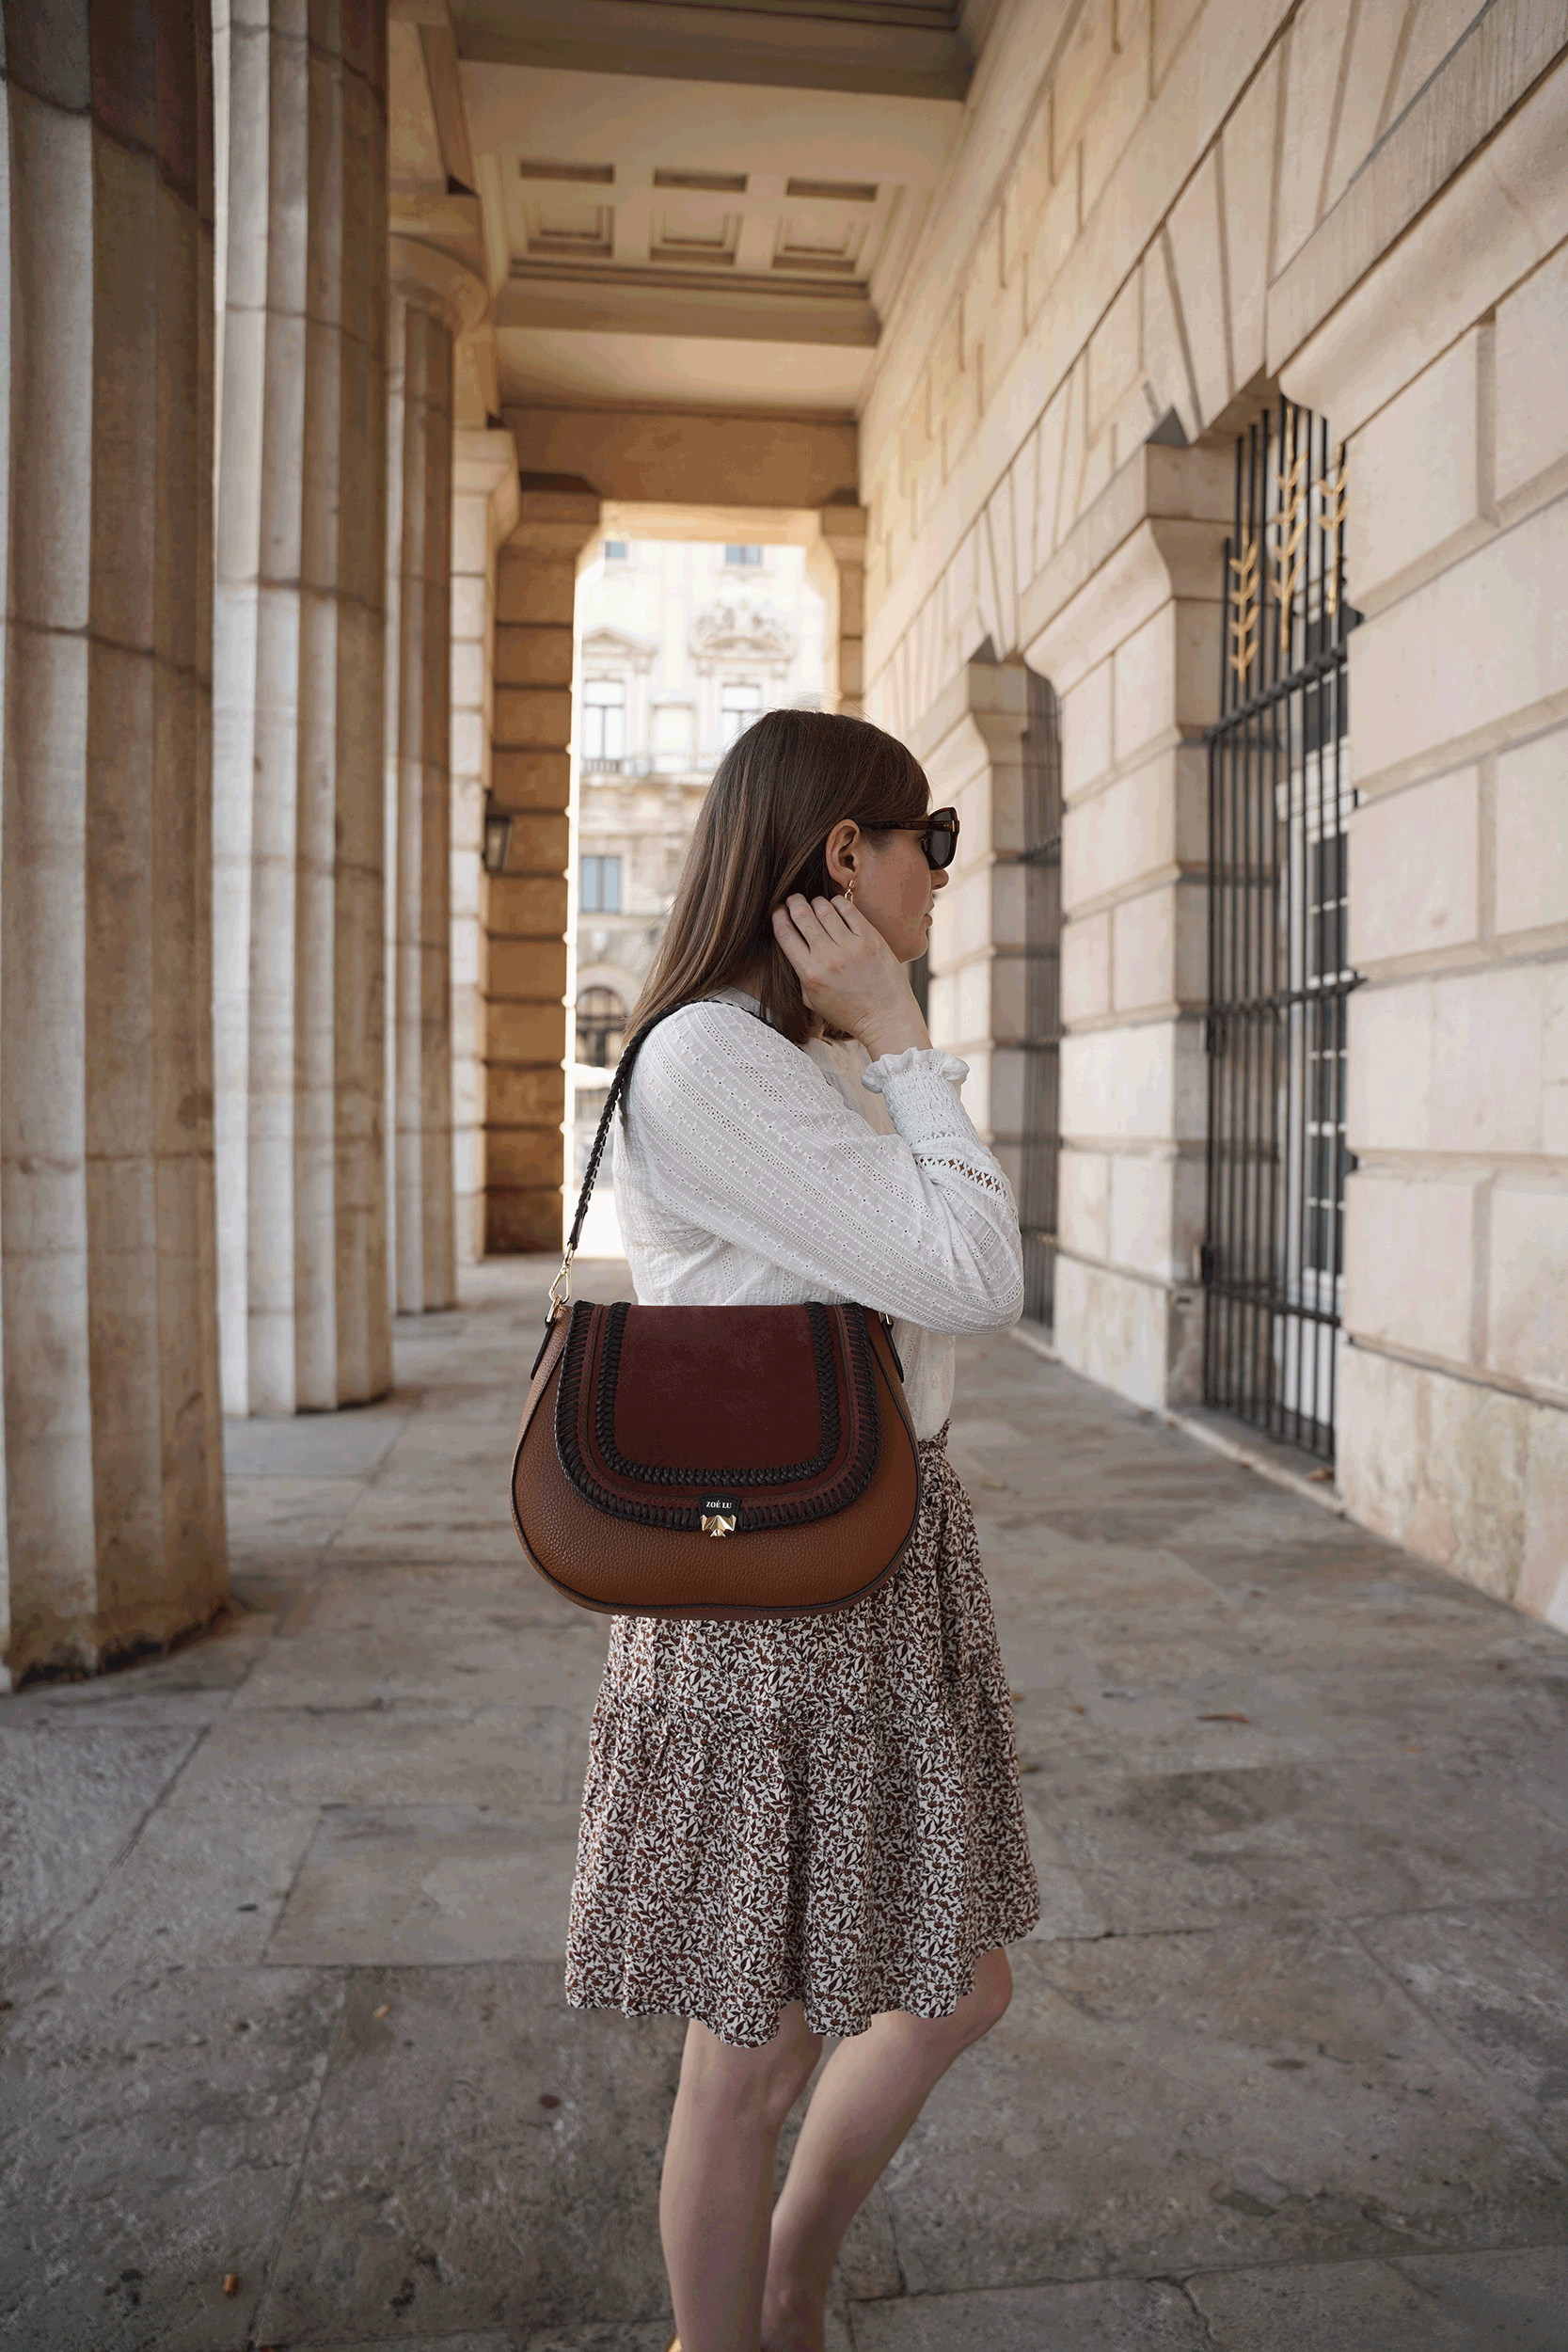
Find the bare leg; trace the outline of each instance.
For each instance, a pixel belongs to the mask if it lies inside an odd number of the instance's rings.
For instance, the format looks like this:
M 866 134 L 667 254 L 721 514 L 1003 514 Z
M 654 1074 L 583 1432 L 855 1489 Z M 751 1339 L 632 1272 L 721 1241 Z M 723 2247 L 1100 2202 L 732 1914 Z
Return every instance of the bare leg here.
M 784 2010 L 774 2041 L 756 2050 L 727 2045 L 694 2020 L 688 2028 L 681 2076 L 666 2148 L 660 2199 L 660 2226 L 682 2352 L 758 2352 L 761 2304 L 768 2260 L 770 2201 L 778 2138 L 784 2122 L 809 2079 L 820 2054 L 821 2037 L 807 2033 L 800 2004 Z
M 1006 2010 L 1011 1993 L 1011 1973 L 1005 1952 L 997 1950 L 976 1963 L 974 1989 L 948 2018 L 930 2023 L 897 2011 L 879 2016 L 865 2032 L 838 2045 L 816 2086 L 773 2219 L 762 2317 L 763 2352 L 822 2352 L 826 2298 L 845 2231 L 917 2118 L 931 2090 L 961 2052 L 983 2036 Z

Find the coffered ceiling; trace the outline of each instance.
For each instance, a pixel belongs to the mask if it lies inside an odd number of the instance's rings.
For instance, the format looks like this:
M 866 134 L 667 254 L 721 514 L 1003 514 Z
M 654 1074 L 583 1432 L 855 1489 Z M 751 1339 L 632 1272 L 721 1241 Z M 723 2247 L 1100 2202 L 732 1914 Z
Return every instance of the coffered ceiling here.
M 725 0 L 394 0 L 394 190 L 433 215 L 473 203 L 495 315 L 495 390 L 502 404 L 740 407 L 852 415 L 867 380 L 879 332 L 954 141 L 975 57 L 996 0 L 776 0 L 743 9 Z M 430 104 L 399 103 L 399 38 L 405 90 L 420 65 Z M 438 119 L 460 94 L 461 129 Z

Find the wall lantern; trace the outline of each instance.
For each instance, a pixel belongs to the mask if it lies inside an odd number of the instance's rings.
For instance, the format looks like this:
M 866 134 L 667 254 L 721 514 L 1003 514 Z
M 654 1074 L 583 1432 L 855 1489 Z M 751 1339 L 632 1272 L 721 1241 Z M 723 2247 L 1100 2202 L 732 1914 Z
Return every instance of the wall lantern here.
M 506 868 L 513 825 L 512 814 L 495 808 L 493 793 L 487 793 L 484 809 L 483 859 L 484 870 L 491 875 L 502 875 Z

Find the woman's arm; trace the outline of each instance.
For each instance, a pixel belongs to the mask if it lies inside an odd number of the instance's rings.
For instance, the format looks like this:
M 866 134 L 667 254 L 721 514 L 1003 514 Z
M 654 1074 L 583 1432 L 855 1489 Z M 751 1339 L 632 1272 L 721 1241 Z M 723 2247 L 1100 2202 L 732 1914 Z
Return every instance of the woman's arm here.
M 958 1332 L 1011 1323 L 1022 1310 L 1022 1284 L 1017 1216 L 1006 1178 L 964 1115 L 950 1075 L 963 1066 L 929 1049 L 912 1048 L 874 1063 L 865 1077 L 883 1097 L 896 1134 L 879 1135 L 846 1104 L 806 1056 L 739 1008 L 710 1003 L 691 1007 L 659 1025 L 641 1052 L 627 1092 L 630 1136 L 661 1203 L 690 1225 L 752 1249 L 821 1288 L 934 1331 Z

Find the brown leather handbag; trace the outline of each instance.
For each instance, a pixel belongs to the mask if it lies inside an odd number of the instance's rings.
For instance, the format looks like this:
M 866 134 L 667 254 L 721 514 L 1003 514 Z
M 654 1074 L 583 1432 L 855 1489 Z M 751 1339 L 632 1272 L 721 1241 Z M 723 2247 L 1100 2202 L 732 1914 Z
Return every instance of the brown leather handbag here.
M 871 1593 L 897 1568 L 916 1530 L 921 1496 L 919 1456 L 887 1319 L 856 1305 L 659 1307 L 569 1301 L 570 1271 L 612 1119 L 641 1046 L 662 1013 L 626 1044 L 606 1101 L 523 1412 L 512 1476 L 513 1520 L 526 1554 L 547 1583 L 583 1608 L 615 1613 L 725 1620 L 784 1617 L 845 1608 Z

